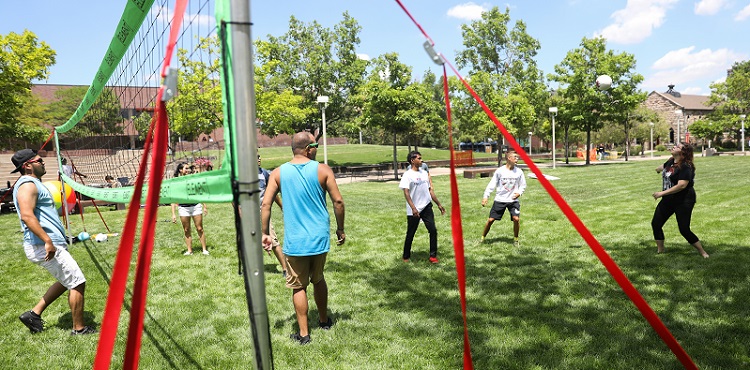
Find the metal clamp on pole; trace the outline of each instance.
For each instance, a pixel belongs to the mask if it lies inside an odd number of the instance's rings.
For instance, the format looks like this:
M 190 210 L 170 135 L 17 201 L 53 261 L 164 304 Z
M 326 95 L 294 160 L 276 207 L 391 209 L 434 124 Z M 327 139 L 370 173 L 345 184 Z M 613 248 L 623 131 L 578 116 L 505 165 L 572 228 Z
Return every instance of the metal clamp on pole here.
M 171 100 L 175 95 L 177 91 L 177 76 L 178 70 L 174 67 L 170 67 L 164 81 L 163 85 L 166 87 L 162 96 L 162 101 L 165 102 Z
M 436 64 L 441 66 L 445 63 L 441 55 L 439 54 L 435 51 L 433 46 L 429 40 L 426 40 L 423 44 L 423 46 L 425 50 L 428 54 L 432 61 Z

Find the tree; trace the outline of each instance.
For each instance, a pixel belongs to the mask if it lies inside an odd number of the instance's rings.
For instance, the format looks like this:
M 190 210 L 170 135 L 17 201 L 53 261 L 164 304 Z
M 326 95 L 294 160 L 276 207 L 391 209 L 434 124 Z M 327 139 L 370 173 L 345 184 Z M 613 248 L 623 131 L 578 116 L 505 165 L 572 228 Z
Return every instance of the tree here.
M 750 61 L 745 61 L 741 62 L 736 62 L 733 66 L 725 81 L 711 84 L 710 86 L 712 90 L 709 99 L 709 104 L 714 105 L 715 110 L 707 117 L 715 124 L 723 125 L 737 139 L 740 135 L 740 131 L 741 121 L 739 117 L 740 114 L 750 115 Z
M 633 55 L 626 53 L 615 54 L 612 50 L 607 50 L 605 38 L 600 37 L 591 39 L 583 38 L 579 48 L 569 51 L 561 63 L 555 66 L 555 74 L 548 75 L 550 79 L 559 83 L 562 94 L 570 98 L 567 108 L 571 111 L 577 128 L 586 132 L 586 164 L 590 164 L 591 132 L 599 130 L 607 120 L 614 122 L 622 122 L 626 131 L 630 130 L 628 116 L 646 96 L 635 88 L 643 80 L 642 76 L 634 72 L 636 62 Z M 594 81 L 601 74 L 609 75 L 613 80 L 613 85 L 608 92 L 603 92 L 596 89 Z
M 362 27 L 345 11 L 342 21 L 337 24 L 332 31 L 315 22 L 306 24 L 291 16 L 289 23 L 289 31 L 283 35 L 276 37 L 269 35 L 267 41 L 261 40 L 256 41 L 258 65 L 262 68 L 261 79 L 256 79 L 256 83 L 262 84 L 261 91 L 287 94 L 282 99 L 291 103 L 296 115 L 305 114 L 302 120 L 283 120 L 283 128 L 276 128 L 277 123 L 268 117 L 258 115 L 265 123 L 263 130 L 271 134 L 284 132 L 289 134 L 307 129 L 313 131 L 317 128 L 321 118 L 317 101 L 317 96 L 329 96 L 329 102 L 326 108 L 327 126 L 328 133 L 334 135 L 345 132 L 344 123 L 354 120 L 360 114 L 361 108 L 351 104 L 351 98 L 357 94 L 363 83 L 368 62 L 357 57 L 356 48 L 360 42 L 359 35 Z M 264 104 L 277 104 L 275 99 L 258 100 L 258 112 L 272 112 Z M 292 95 L 301 100 L 292 99 Z
M 708 119 L 702 119 L 692 123 L 690 126 L 690 133 L 697 138 L 702 139 L 704 146 L 706 141 L 715 141 L 716 137 L 720 135 L 724 132 L 725 128 L 720 123 L 712 121 Z
M 377 57 L 373 62 L 374 68 L 363 88 L 360 98 L 364 103 L 362 113 L 365 127 L 377 127 L 392 135 L 394 177 L 398 180 L 397 135 L 409 132 L 421 123 L 424 123 L 423 118 L 424 111 L 422 107 L 426 105 L 430 95 L 417 84 L 411 84 L 411 67 L 399 62 L 397 53 L 390 53 Z
M 538 69 L 534 58 L 540 47 L 540 42 L 527 34 L 525 22 L 518 20 L 512 28 L 507 27 L 510 20 L 509 8 L 502 14 L 496 6 L 482 14 L 482 18 L 467 25 L 462 25 L 463 44 L 465 48 L 456 54 L 458 68 L 469 67 L 471 85 L 485 103 L 505 125 L 509 132 L 518 137 L 525 137 L 525 132 L 532 131 L 545 119 L 547 109 L 544 105 L 547 99 L 548 94 L 543 75 Z M 459 128 L 465 134 L 473 131 L 475 136 L 488 137 L 497 137 L 497 142 L 502 142 L 502 136 L 471 96 L 464 94 L 459 96 L 463 102 L 458 103 L 459 111 L 466 117 L 461 120 L 462 124 Z M 502 151 L 498 149 L 498 165 L 502 159 Z
M 21 127 L 19 120 L 19 115 L 33 100 L 29 98 L 31 94 L 31 81 L 49 78 L 49 67 L 55 64 L 56 53 L 44 42 L 40 42 L 35 34 L 25 29 L 21 35 L 12 32 L 5 36 L 0 35 L 0 136 L 9 137 L 15 137 L 33 140 L 34 130 Z M 31 133 L 31 137 L 27 136 Z
M 223 122 L 221 85 L 220 80 L 220 62 L 218 50 L 219 44 L 218 37 L 213 36 L 206 38 L 200 38 L 195 50 L 178 49 L 178 56 L 182 68 L 177 80 L 177 95 L 167 103 L 171 133 L 190 141 L 194 140 L 201 134 L 209 134 L 217 128 L 221 127 Z M 208 56 L 207 62 L 196 56 Z

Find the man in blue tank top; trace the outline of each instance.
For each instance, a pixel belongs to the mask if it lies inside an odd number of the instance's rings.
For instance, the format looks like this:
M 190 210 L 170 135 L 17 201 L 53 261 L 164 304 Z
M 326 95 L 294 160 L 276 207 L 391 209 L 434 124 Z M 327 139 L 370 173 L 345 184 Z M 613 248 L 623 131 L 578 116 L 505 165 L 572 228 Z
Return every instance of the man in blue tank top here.
M 53 196 L 40 179 L 46 172 L 43 159 L 34 150 L 26 149 L 16 152 L 11 159 L 16 168 L 11 173 L 20 172 L 22 175 L 16 183 L 13 192 L 13 200 L 21 222 L 21 226 L 24 234 L 23 245 L 26 256 L 30 261 L 47 269 L 57 280 L 47 291 L 33 309 L 22 314 L 19 318 L 33 334 L 41 332 L 44 328 L 41 316 L 46 308 L 67 290 L 69 294 L 69 303 L 73 324 L 71 335 L 90 334 L 98 332 L 91 327 L 85 326 L 83 317 L 84 305 L 85 278 L 77 263 L 68 252 L 64 228 L 58 216 Z
M 344 202 L 337 185 L 334 174 L 330 167 L 315 161 L 318 146 L 313 135 L 308 132 L 301 132 L 293 135 L 292 142 L 293 159 L 277 168 L 270 174 L 261 206 L 261 218 L 264 250 L 271 251 L 274 239 L 269 235 L 270 231 L 271 206 L 277 194 L 281 191 L 284 201 L 284 235 L 283 252 L 286 257 L 287 271 L 286 286 L 293 290 L 293 303 L 297 316 L 299 331 L 290 337 L 302 345 L 310 342 L 307 313 L 308 309 L 307 287 L 311 282 L 314 287 L 314 297 L 319 313 L 319 325 L 322 329 L 329 330 L 333 323 L 327 312 L 328 289 L 323 273 L 327 255 L 330 248 L 330 222 L 325 196 L 326 191 L 332 201 L 337 225 L 337 245 L 342 245 L 346 238 L 344 231 Z

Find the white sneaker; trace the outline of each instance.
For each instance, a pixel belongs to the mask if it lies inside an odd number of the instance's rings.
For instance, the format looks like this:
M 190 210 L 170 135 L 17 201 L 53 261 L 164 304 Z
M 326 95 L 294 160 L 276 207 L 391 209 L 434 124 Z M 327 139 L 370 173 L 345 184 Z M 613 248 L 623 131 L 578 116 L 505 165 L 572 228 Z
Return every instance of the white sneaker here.
M 183 253 L 183 255 L 188 256 L 193 254 L 192 252 L 188 251 L 187 251 Z
M 202 253 L 204 255 L 208 255 L 210 254 L 208 250 L 203 250 Z

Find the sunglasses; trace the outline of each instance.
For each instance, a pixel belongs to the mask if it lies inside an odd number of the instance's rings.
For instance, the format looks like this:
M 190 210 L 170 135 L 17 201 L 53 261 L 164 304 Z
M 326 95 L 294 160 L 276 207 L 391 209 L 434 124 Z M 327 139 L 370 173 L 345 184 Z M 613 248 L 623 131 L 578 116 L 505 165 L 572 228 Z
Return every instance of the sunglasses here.
M 318 148 L 319 144 L 320 143 L 315 142 L 313 143 L 311 143 L 306 146 L 309 148 Z
M 38 158 L 37 160 L 30 160 L 25 163 L 29 163 L 32 164 L 34 163 L 38 163 L 44 165 L 44 162 L 42 158 Z

